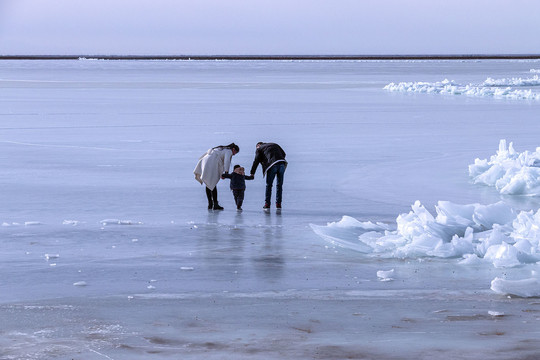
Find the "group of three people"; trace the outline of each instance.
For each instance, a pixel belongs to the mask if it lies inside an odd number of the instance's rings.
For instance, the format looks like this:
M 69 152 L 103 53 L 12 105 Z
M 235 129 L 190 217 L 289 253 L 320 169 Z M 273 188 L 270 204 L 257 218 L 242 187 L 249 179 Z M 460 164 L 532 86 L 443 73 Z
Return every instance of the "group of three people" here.
M 233 143 L 212 148 L 200 157 L 194 171 L 195 179 L 206 186 L 206 193 L 208 201 L 208 209 L 219 210 L 223 210 L 223 207 L 219 205 L 216 185 L 220 179 L 228 178 L 231 179 L 231 187 L 237 208 L 241 212 L 244 196 L 245 184 L 245 180 L 253 180 L 257 168 L 259 164 L 262 166 L 263 174 L 266 178 L 265 202 L 263 209 L 270 209 L 273 182 L 277 177 L 276 192 L 276 208 L 281 210 L 282 200 L 282 195 L 284 175 L 287 165 L 285 158 L 286 154 L 282 148 L 276 143 L 269 143 L 259 142 L 256 146 L 255 157 L 251 168 L 250 175 L 245 175 L 244 168 L 239 165 L 235 165 L 233 173 L 229 174 L 232 157 L 238 153 L 240 149 L 237 145 Z

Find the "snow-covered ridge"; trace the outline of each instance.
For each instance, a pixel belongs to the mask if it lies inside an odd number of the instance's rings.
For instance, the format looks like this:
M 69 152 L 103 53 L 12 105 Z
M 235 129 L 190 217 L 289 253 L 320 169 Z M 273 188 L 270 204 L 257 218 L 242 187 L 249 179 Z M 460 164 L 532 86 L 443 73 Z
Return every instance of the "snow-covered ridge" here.
M 393 258 L 419 258 L 428 257 L 451 258 L 461 258 L 460 263 L 467 264 L 484 262 L 489 263 L 498 268 L 507 268 L 540 261 L 540 212 L 518 212 L 502 202 L 488 205 L 474 204 L 462 205 L 440 200 L 435 208 L 436 216 L 433 215 L 417 200 L 409 213 L 400 214 L 397 218 L 395 228 L 381 225 L 375 226 L 371 223 L 363 223 L 345 215 L 341 221 L 329 223 L 325 226 L 311 225 L 312 229 L 320 236 L 334 245 L 377 256 Z
M 393 92 L 422 93 L 460 95 L 475 97 L 489 97 L 501 99 L 513 99 L 540 100 L 540 93 L 534 92 L 530 89 L 515 89 L 511 87 L 532 87 L 540 85 L 540 78 L 537 74 L 529 78 L 508 78 L 498 79 L 488 78 L 483 82 L 479 84 L 469 84 L 463 85 L 447 79 L 439 82 L 410 82 L 390 83 L 382 89 Z
M 476 158 L 473 164 L 469 164 L 469 174 L 475 184 L 481 184 L 495 187 L 501 194 L 510 195 L 519 195 L 536 196 L 540 195 L 540 146 L 533 152 L 525 151 L 521 153 L 515 151 L 512 141 L 507 147 L 506 140 L 502 139 L 499 144 L 499 148 L 497 152 L 488 159 L 482 159 Z

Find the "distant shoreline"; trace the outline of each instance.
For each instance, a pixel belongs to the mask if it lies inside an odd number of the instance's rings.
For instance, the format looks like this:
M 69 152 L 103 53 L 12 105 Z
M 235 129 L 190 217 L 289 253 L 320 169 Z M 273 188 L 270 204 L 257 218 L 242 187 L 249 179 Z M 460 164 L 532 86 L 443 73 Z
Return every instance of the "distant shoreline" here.
M 339 60 L 519 60 L 523 59 L 528 60 L 540 59 L 540 54 L 506 55 L 500 55 L 0 55 L 0 60 L 277 60 Z

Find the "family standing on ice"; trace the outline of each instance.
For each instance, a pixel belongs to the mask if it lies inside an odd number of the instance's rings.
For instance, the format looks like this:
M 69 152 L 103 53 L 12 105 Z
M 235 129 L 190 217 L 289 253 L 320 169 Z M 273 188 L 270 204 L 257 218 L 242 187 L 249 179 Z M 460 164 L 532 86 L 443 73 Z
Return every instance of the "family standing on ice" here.
M 276 208 L 281 209 L 284 174 L 287 166 L 286 154 L 282 148 L 276 143 L 269 143 L 259 142 L 256 146 L 255 156 L 249 176 L 245 175 L 244 168 L 239 165 L 235 165 L 233 173 L 229 174 L 232 157 L 239 152 L 239 147 L 234 143 L 218 146 L 210 149 L 200 157 L 194 171 L 195 179 L 202 184 L 206 185 L 206 192 L 209 210 L 223 210 L 224 208 L 219 205 L 216 186 L 220 179 L 228 178 L 232 181 L 230 185 L 238 211 L 242 211 L 242 205 L 244 197 L 245 185 L 245 180 L 253 180 L 257 168 L 259 164 L 263 167 L 263 175 L 266 179 L 265 203 L 263 207 L 265 210 L 270 208 L 272 190 L 274 179 L 277 178 L 276 191 Z

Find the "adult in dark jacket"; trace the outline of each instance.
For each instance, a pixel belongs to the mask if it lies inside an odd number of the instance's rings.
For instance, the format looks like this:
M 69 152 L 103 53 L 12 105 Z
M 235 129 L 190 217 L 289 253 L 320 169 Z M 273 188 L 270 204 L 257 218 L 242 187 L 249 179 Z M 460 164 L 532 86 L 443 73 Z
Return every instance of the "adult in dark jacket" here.
M 271 201 L 272 188 L 274 180 L 277 176 L 276 193 L 276 208 L 280 209 L 282 201 L 282 190 L 285 171 L 288 163 L 285 159 L 286 154 L 282 148 L 276 143 L 269 143 L 259 142 L 256 146 L 255 158 L 250 173 L 253 177 L 259 164 L 261 164 L 263 171 L 263 176 L 266 176 L 266 183 L 265 202 L 264 209 L 269 209 Z

